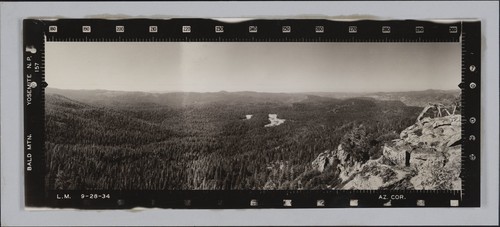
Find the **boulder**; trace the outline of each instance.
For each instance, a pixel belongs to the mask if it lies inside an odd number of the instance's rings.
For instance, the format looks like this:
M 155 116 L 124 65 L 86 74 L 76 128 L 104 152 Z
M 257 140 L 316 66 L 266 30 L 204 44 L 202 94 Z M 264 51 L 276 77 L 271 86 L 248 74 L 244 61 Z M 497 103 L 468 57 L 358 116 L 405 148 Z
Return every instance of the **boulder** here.
M 359 189 L 368 190 L 375 190 L 383 188 L 388 188 L 404 179 L 410 172 L 402 168 L 383 164 L 385 158 L 381 157 L 376 160 L 370 160 L 355 174 L 343 185 L 342 189 L 353 190 Z
M 312 168 L 319 171 L 319 172 L 323 172 L 327 165 L 331 164 L 330 159 L 334 158 L 333 157 L 333 155 L 331 151 L 330 150 L 326 150 L 318 155 L 316 159 L 312 162 Z
M 390 146 L 384 145 L 382 153 L 382 155 L 394 165 L 403 166 L 405 166 L 406 158 L 406 151 L 409 151 L 411 148 L 408 146 L 401 145 L 392 147 Z
M 319 154 L 316 159 L 312 163 L 312 168 L 319 171 L 319 172 L 323 172 L 326 167 L 332 165 L 336 159 L 338 161 L 337 167 L 340 171 L 340 177 L 342 180 L 346 180 L 353 174 L 359 171 L 364 163 L 354 161 L 351 155 L 343 149 L 342 145 L 338 145 L 337 149 L 331 151 L 327 150 Z

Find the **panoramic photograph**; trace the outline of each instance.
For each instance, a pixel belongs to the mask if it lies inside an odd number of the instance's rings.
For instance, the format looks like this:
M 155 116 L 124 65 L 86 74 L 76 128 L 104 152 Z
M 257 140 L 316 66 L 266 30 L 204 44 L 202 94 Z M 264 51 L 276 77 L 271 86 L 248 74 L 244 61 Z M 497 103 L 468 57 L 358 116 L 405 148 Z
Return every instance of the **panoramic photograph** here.
M 51 190 L 461 190 L 461 113 L 459 85 L 461 81 L 461 43 L 366 43 L 290 42 L 286 43 L 256 42 L 46 42 L 45 47 L 45 79 L 48 85 L 45 91 L 45 132 L 46 189 Z

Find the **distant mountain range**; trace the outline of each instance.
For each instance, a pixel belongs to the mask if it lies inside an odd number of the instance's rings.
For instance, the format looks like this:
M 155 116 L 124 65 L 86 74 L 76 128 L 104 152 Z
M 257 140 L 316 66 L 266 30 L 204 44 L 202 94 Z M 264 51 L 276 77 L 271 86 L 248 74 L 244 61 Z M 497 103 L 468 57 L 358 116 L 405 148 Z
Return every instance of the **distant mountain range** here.
M 296 93 L 277 93 L 255 92 L 250 91 L 232 92 L 220 91 L 222 92 L 177 92 L 159 93 L 101 90 L 71 90 L 65 89 L 47 88 L 45 93 L 52 94 L 58 94 L 74 100 L 90 103 L 108 105 L 163 105 L 177 107 L 196 105 L 202 105 L 216 103 L 227 104 L 250 103 L 271 103 L 275 102 L 282 103 L 315 102 L 330 102 L 337 99 L 366 98 L 388 101 L 400 101 L 409 106 L 415 106 L 424 107 L 430 102 L 435 102 L 444 104 L 448 104 L 454 101 L 460 94 L 460 90 L 433 90 L 398 92 L 355 93 L 335 92 L 318 92 Z
M 363 93 L 342 93 L 330 92 L 308 93 L 310 94 L 327 97 L 342 99 L 358 97 L 368 97 L 373 98 L 379 100 L 389 100 L 400 101 L 404 103 L 409 106 L 418 106 L 422 107 L 426 106 L 430 102 L 437 103 L 441 103 L 446 105 L 452 103 L 460 94 L 460 89 L 452 90 L 443 90 L 427 89 L 429 90 L 418 91 L 396 92 L 385 92 Z

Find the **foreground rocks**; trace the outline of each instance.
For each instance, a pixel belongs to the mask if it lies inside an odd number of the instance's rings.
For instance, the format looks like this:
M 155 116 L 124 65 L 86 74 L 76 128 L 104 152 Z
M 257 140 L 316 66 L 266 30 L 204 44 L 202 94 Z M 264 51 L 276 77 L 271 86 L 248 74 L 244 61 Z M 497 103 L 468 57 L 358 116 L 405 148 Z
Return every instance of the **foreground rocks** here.
M 384 145 L 381 157 L 363 162 L 355 162 L 340 144 L 335 150 L 328 150 L 320 154 L 312 163 L 313 169 L 323 172 L 326 167 L 335 164 L 340 172 L 339 177 L 343 182 L 334 188 L 338 189 L 397 189 L 456 190 L 461 189 L 460 169 L 461 165 L 461 115 L 451 115 L 443 117 L 431 118 L 427 117 L 407 128 L 400 133 L 400 138 Z

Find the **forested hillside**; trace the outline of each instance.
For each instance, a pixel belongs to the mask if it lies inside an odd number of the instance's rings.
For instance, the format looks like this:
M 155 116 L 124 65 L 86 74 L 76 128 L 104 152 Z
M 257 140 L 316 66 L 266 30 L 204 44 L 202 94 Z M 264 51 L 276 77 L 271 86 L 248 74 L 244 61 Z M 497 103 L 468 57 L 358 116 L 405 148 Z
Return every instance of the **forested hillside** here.
M 339 172 L 333 166 L 321 172 L 311 168 L 311 162 L 322 152 L 343 143 L 344 150 L 357 159 L 375 159 L 381 156 L 383 144 L 399 137 L 401 131 L 414 123 L 422 108 L 404 105 L 401 101 L 384 101 L 371 98 L 358 98 L 338 99 L 321 96 L 301 94 L 282 94 L 247 92 L 187 93 L 168 93 L 162 94 L 127 92 L 50 90 L 46 96 L 46 158 L 48 173 L 46 177 L 47 187 L 53 189 L 289 189 L 316 189 L 335 186 Z M 277 114 L 278 119 L 285 119 L 285 123 L 272 127 L 263 127 L 269 123 L 269 114 Z M 248 120 L 245 115 L 253 115 Z

